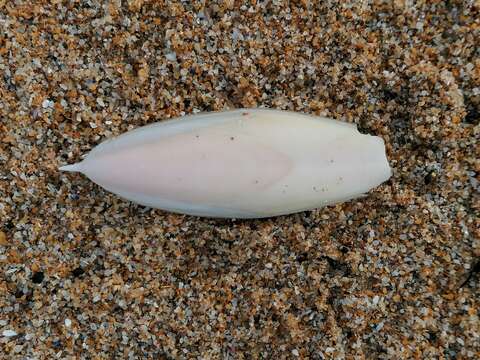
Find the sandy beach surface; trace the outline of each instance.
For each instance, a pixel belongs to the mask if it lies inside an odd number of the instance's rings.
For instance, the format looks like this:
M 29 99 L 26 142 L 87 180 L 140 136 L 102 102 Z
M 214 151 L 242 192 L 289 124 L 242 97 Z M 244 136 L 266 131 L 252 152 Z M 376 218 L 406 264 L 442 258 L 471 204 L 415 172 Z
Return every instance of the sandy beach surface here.
M 0 359 L 480 359 L 480 224 L 479 220 L 480 88 L 480 1 L 290 1 L 34 0 L 0 0 Z M 310 113 L 358 124 L 361 131 L 383 137 L 394 176 L 361 199 L 304 213 L 259 220 L 217 220 L 178 215 L 135 205 L 105 191 L 81 175 L 58 172 L 58 166 L 79 161 L 91 148 L 108 138 L 143 125 L 186 114 L 244 107 L 265 107 Z

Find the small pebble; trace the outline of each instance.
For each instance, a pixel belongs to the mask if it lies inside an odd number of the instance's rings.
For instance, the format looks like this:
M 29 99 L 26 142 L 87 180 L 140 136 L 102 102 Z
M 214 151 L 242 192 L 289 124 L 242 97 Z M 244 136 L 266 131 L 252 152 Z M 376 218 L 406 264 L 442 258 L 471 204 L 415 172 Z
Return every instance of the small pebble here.
M 17 334 L 18 333 L 13 330 L 4 330 L 2 333 L 3 336 L 6 337 L 13 337 L 17 335 Z
M 35 272 L 32 276 L 32 282 L 36 284 L 41 284 L 44 279 L 44 273 L 42 272 Z

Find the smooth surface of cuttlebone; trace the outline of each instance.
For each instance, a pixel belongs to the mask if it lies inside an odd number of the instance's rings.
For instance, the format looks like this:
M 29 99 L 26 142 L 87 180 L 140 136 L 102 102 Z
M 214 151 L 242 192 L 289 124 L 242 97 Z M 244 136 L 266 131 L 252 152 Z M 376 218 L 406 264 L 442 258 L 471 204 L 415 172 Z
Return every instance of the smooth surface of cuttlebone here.
M 391 172 L 385 153 L 384 144 L 382 138 L 360 134 L 354 125 L 324 118 L 284 111 L 261 109 L 241 109 L 232 111 L 200 114 L 158 123 L 136 129 L 96 146 L 81 163 L 59 168 L 66 171 L 79 171 L 104 188 L 124 198 L 140 204 L 175 212 L 201 216 L 239 218 L 258 218 L 293 213 L 347 200 L 363 194 L 388 179 Z

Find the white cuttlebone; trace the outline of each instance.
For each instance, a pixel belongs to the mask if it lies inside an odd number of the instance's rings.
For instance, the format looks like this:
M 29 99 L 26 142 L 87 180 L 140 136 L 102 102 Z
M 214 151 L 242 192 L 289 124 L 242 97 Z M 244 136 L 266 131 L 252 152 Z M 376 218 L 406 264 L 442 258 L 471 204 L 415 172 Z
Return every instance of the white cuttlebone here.
M 264 109 L 241 109 L 230 111 L 199 114 L 157 123 L 139 128 L 98 145 L 80 163 L 63 166 L 59 170 L 80 172 L 104 188 L 124 198 L 143 205 L 179 213 L 211 217 L 238 218 L 260 218 L 294 213 L 348 200 L 360 196 L 388 179 L 391 175 L 383 140 L 379 137 L 361 134 L 354 125 L 329 119 L 292 112 Z

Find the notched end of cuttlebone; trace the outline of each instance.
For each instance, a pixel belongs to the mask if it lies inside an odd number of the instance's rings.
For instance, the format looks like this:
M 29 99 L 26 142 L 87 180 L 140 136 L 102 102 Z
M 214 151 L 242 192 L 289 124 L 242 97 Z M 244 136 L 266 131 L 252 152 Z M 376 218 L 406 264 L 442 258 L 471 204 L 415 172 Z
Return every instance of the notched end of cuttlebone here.
M 81 161 L 80 163 L 70 164 L 71 165 L 66 165 L 59 167 L 60 172 L 61 171 L 72 172 L 81 172 L 82 170 Z

